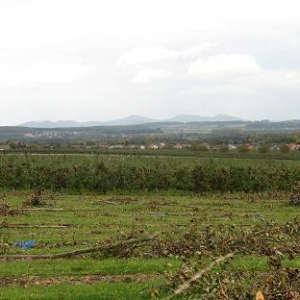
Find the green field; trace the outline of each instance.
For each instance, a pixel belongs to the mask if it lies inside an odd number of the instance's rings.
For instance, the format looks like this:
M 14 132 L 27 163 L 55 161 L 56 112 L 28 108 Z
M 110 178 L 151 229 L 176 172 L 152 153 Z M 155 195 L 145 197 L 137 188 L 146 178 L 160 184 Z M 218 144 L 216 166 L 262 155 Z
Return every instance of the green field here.
M 22 181 L 20 186 L 15 187 L 3 185 L 0 194 L 0 299 L 166 299 L 171 296 L 176 288 L 218 258 L 231 253 L 233 258 L 208 270 L 203 276 L 174 299 L 254 299 L 257 292 L 261 290 L 267 299 L 296 299 L 299 295 L 300 263 L 300 221 L 298 217 L 300 208 L 289 205 L 290 189 L 269 189 L 259 191 L 225 191 L 213 190 L 196 193 L 192 190 L 168 188 L 140 189 L 108 189 L 104 195 L 101 191 L 83 188 L 73 190 L 72 185 L 62 189 L 44 189 L 37 185 L 23 190 Z M 110 172 L 120 169 L 141 168 L 174 170 L 178 168 L 194 170 L 196 166 L 210 167 L 214 170 L 225 168 L 251 169 L 257 172 L 274 168 L 286 171 L 285 175 L 286 183 L 298 172 L 299 162 L 286 160 L 241 160 L 177 157 L 140 157 L 106 156 L 102 157 L 86 156 L 12 156 L 1 157 L 1 173 L 12 180 L 24 180 L 13 172 L 23 165 L 29 179 L 35 170 L 47 168 L 51 170 L 86 167 L 89 171 L 98 159 Z M 16 246 L 16 242 L 33 240 L 37 243 L 33 249 L 24 250 Z M 248 182 L 242 176 L 239 182 Z M 10 167 L 13 173 L 6 175 Z M 79 250 L 87 250 L 79 256 Z

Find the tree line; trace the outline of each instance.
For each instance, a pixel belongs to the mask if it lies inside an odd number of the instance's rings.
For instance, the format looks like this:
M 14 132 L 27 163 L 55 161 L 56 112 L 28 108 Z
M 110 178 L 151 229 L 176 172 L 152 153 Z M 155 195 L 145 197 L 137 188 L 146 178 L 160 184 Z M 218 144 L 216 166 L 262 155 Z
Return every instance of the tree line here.
M 175 165 L 168 163 L 157 162 L 152 165 L 145 165 L 141 163 L 137 165 L 120 163 L 114 164 L 96 160 L 88 164 L 83 160 L 79 160 L 74 164 L 51 164 L 51 160 L 46 164 L 35 163 L 28 160 L 9 159 L 0 161 L 0 188 L 17 190 L 28 189 L 43 189 L 55 191 L 70 191 L 75 193 L 87 191 L 99 193 L 130 191 L 182 191 L 199 193 L 208 192 L 242 192 L 251 193 L 265 191 L 289 191 L 295 183 L 300 180 L 300 167 L 276 166 L 271 166 L 267 168 L 262 168 L 257 165 L 249 166 L 237 165 L 219 166 L 215 164 L 210 165 L 198 163 L 193 166 Z

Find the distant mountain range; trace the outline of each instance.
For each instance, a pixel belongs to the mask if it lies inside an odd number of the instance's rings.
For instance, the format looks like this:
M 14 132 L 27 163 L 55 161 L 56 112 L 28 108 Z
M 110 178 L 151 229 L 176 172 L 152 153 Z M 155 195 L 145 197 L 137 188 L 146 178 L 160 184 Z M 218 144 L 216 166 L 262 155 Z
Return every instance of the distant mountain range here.
M 210 117 L 206 116 L 192 115 L 182 114 L 169 119 L 163 120 L 152 119 L 147 117 L 136 115 L 132 115 L 125 118 L 109 121 L 102 122 L 98 121 L 79 122 L 72 120 L 50 121 L 30 121 L 17 126 L 32 128 L 76 128 L 81 127 L 104 126 L 112 126 L 117 125 L 121 126 L 128 125 L 135 125 L 152 123 L 163 122 L 179 122 L 183 123 L 198 122 L 215 122 L 238 121 L 242 120 L 239 118 L 227 115 L 218 115 Z
M 236 121 L 241 121 L 242 119 L 235 117 L 227 115 L 224 115 L 220 114 L 215 116 L 209 117 L 211 116 L 203 116 L 195 115 L 181 114 L 183 115 L 179 115 L 164 121 L 169 122 L 181 122 L 185 123 L 196 122 L 217 122 Z
M 216 139 L 218 142 L 223 141 L 234 140 L 237 142 L 241 142 L 252 133 L 266 135 L 281 134 L 284 138 L 288 134 L 300 133 L 300 120 L 291 120 L 279 122 L 274 122 L 265 120 L 259 121 L 245 121 L 234 118 L 227 121 L 217 121 L 224 120 L 225 116 L 219 116 L 210 118 L 206 117 L 182 115 L 165 121 L 160 121 L 136 116 L 109 122 L 114 125 L 108 125 L 108 122 L 93 122 L 81 123 L 73 121 L 48 122 L 32 122 L 23 124 L 23 126 L 0 126 L 0 142 L 5 142 L 14 139 L 21 141 L 35 141 L 49 143 L 65 143 L 91 140 L 92 141 L 111 141 L 116 142 L 135 139 L 139 142 L 150 135 L 160 137 L 164 140 L 181 141 L 189 142 L 195 140 L 204 139 Z M 126 124 L 131 123 L 142 122 L 142 124 L 129 125 L 115 125 L 117 124 Z M 100 123 L 103 126 L 94 126 Z

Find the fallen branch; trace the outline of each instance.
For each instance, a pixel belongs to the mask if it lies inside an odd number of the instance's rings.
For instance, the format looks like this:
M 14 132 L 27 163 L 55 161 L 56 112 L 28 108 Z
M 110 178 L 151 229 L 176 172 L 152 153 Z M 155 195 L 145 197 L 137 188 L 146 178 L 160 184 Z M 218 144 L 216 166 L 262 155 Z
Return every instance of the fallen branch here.
M 5 224 L 1 227 L 4 228 L 69 228 L 73 226 L 74 225 L 69 224 L 61 225 L 32 225 L 24 223 L 22 224 Z
M 102 201 L 107 204 L 114 205 L 118 206 L 119 204 L 113 201 Z
M 28 255 L 0 255 L 0 260 L 5 260 L 3 259 L 12 260 L 20 260 L 18 259 L 27 260 L 36 260 L 51 259 L 70 258 L 81 255 L 95 253 L 95 252 L 106 251 L 113 251 L 122 247 L 125 246 L 133 245 L 142 244 L 148 241 L 150 241 L 157 237 L 160 233 L 157 233 L 152 236 L 129 240 L 123 243 L 119 243 L 112 245 L 95 247 L 91 248 L 81 249 L 68 252 L 60 253 L 56 254 Z
M 64 208 L 23 208 L 22 210 L 25 212 L 60 212 L 86 212 L 97 211 L 101 211 L 101 209 L 93 208 L 84 208 L 80 209 Z
M 210 271 L 214 266 L 219 265 L 219 264 L 228 260 L 234 256 L 234 253 L 229 253 L 228 255 L 222 256 L 218 258 L 214 261 L 209 264 L 209 266 L 205 268 L 198 272 L 194 275 L 188 280 L 186 281 L 175 290 L 173 294 L 165 298 L 164 299 L 164 300 L 168 300 L 172 299 L 178 295 L 181 294 L 190 288 L 193 283 L 199 279 L 204 275 Z
M 197 210 L 198 210 L 200 209 L 196 206 L 180 205 L 173 203 L 165 203 L 167 204 L 162 203 L 158 203 L 158 205 L 163 206 L 169 206 L 173 207 L 186 208 Z
M 256 224 L 203 224 L 203 226 L 216 227 L 254 227 L 252 228 L 259 226 Z
M 105 275 L 91 274 L 71 276 L 72 275 L 65 275 L 45 278 L 45 276 L 24 276 L 18 277 L 4 276 L 0 276 L 0 286 L 22 286 L 34 285 L 45 286 L 55 285 L 63 283 L 78 284 L 88 284 L 102 282 L 108 282 L 112 283 L 121 282 L 145 282 L 150 280 L 154 278 L 161 278 L 164 274 L 147 274 L 139 273 L 137 274 L 129 274 Z
M 192 225 L 189 223 L 185 224 L 179 223 L 159 224 L 152 224 L 136 223 L 135 226 L 146 227 L 150 228 L 153 227 L 189 227 Z M 206 224 L 202 224 L 198 227 L 215 227 L 219 228 L 228 227 L 247 227 L 254 228 L 259 226 L 256 224 L 208 224 L 204 223 Z

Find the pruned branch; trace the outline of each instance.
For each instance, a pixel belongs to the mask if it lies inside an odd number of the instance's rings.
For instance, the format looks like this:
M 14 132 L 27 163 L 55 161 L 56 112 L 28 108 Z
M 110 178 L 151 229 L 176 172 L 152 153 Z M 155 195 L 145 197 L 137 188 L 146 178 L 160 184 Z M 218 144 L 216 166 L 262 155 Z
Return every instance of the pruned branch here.
M 164 299 L 164 300 L 168 300 L 172 299 L 178 295 L 181 294 L 190 288 L 192 284 L 198 280 L 204 275 L 210 271 L 213 267 L 228 260 L 234 256 L 235 255 L 234 253 L 230 253 L 228 254 L 220 257 L 215 260 L 209 264 L 209 266 L 201 270 L 195 274 L 188 280 L 186 281 L 175 290 L 173 294 L 165 298 Z
M 0 228 L 58 228 L 58 229 L 62 228 L 66 228 L 75 227 L 71 224 L 67 224 L 55 225 L 33 225 L 26 223 L 9 223 L 5 222 L 0 224 Z
M 140 245 L 144 245 L 144 243 L 152 240 L 157 237 L 160 233 L 157 233 L 153 235 L 152 236 L 129 240 L 121 243 L 117 243 L 112 245 L 95 247 L 91 248 L 81 249 L 68 252 L 61 253 L 55 254 L 27 255 L 28 254 L 22 255 L 0 255 L 0 260 L 5 260 L 3 259 L 12 260 L 40 260 L 68 258 L 72 258 L 72 257 L 104 251 L 113 251 L 118 249 L 124 246 L 135 245 L 135 246 Z

